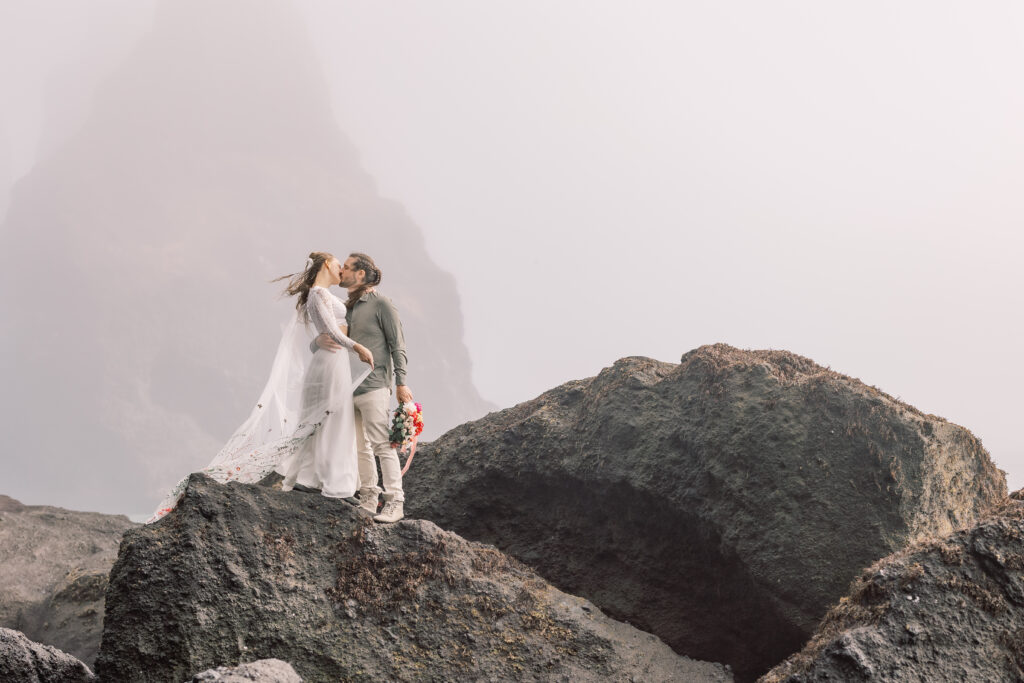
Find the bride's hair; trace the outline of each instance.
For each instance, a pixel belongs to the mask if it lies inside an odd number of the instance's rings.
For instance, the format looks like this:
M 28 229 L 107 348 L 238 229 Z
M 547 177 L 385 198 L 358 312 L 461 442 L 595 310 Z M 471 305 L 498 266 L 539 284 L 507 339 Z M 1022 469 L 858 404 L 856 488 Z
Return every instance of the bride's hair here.
M 364 283 L 351 292 L 346 303 L 347 308 L 351 310 L 354 305 L 365 293 L 369 289 L 380 284 L 382 277 L 382 272 L 380 268 L 376 266 L 372 258 L 366 254 L 357 252 L 350 254 L 350 258 L 354 258 L 355 261 L 352 267 L 352 271 L 364 270 L 366 274 Z
M 311 252 L 307 260 L 307 266 L 303 271 L 282 276 L 271 281 L 276 282 L 283 280 L 288 280 L 288 284 L 282 293 L 289 296 L 299 295 L 296 304 L 296 309 L 304 312 L 310 290 L 324 264 L 334 258 L 332 254 L 325 252 Z

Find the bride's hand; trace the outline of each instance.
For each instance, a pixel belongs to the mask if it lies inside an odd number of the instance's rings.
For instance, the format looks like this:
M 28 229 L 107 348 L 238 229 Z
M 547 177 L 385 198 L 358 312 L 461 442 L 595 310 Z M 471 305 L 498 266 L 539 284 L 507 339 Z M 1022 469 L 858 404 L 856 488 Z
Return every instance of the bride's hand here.
M 364 363 L 370 364 L 371 370 L 374 368 L 374 362 L 372 354 L 365 346 L 357 343 L 353 348 L 353 349 Z

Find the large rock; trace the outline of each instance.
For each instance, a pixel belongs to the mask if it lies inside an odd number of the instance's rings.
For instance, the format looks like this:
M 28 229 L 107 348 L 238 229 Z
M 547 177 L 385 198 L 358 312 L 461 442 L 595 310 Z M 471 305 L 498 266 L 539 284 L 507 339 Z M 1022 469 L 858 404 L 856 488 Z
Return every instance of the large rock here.
M 85 683 L 97 680 L 89 668 L 78 659 L 53 647 L 34 642 L 18 631 L 0 627 L 0 681 L 7 683 Z
M 393 525 L 375 525 L 366 513 L 337 499 L 252 485 L 218 485 L 202 475 L 193 475 L 179 508 L 159 522 L 127 533 L 111 575 L 102 648 L 95 669 L 105 683 L 185 680 L 193 671 L 238 661 L 272 657 L 287 661 L 308 681 L 451 680 L 563 680 L 724 681 L 732 679 L 721 666 L 681 658 L 654 636 L 611 620 L 586 601 L 560 592 L 522 565 L 492 548 L 465 540 L 426 521 L 407 520 Z
M 92 666 L 98 651 L 102 630 L 107 576 L 116 558 L 121 537 L 126 530 L 138 526 L 124 516 L 72 511 L 46 506 L 27 506 L 9 497 L 0 495 L 0 598 L 0 625 L 23 631 L 30 639 L 59 648 Z
M 528 564 L 563 590 L 587 597 L 611 615 L 657 634 L 679 653 L 732 665 L 738 677 L 751 679 L 799 648 L 861 569 L 920 535 L 938 534 L 974 520 L 983 509 L 1005 496 L 1005 481 L 977 439 L 965 429 L 906 405 L 865 384 L 783 351 L 744 351 L 716 344 L 686 353 L 680 365 L 641 358 L 624 358 L 594 378 L 570 382 L 528 402 L 461 426 L 421 448 L 406 479 L 407 510 L 474 540 L 491 543 Z
M 808 683 L 816 681 L 875 681 L 883 683 L 929 683 L 935 681 L 1024 681 L 1024 506 L 1020 492 L 974 526 L 942 537 L 927 538 L 872 565 L 852 583 L 849 594 L 831 609 L 807 646 L 765 675 L 761 683 Z

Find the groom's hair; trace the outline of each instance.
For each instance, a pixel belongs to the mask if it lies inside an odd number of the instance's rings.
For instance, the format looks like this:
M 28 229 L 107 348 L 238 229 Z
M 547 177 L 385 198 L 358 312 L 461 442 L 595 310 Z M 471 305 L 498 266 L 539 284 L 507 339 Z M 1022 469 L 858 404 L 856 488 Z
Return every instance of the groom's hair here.
M 347 301 L 346 305 L 350 310 L 355 304 L 365 293 L 370 288 L 380 284 L 382 277 L 382 272 L 371 257 L 364 253 L 355 252 L 350 254 L 349 257 L 355 259 L 353 266 L 354 271 L 364 270 L 365 274 L 364 282 L 351 292 Z

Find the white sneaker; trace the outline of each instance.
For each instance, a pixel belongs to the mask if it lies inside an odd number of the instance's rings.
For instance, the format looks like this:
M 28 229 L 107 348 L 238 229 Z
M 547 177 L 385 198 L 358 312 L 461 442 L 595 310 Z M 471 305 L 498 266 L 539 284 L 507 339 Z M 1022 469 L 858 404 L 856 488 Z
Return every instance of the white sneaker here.
M 387 500 L 380 514 L 375 515 L 373 519 L 378 522 L 392 523 L 401 520 L 404 516 L 404 505 L 403 501 Z

